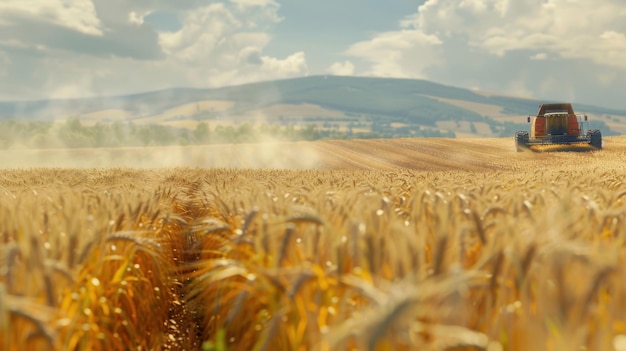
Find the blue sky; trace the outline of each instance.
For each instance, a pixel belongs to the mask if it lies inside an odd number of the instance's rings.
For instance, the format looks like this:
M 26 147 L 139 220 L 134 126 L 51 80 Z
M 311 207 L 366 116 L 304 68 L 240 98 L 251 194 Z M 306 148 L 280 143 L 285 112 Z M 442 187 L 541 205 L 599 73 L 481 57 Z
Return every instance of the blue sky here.
M 626 109 L 626 3 L 622 0 L 585 1 L 581 0 L 384 0 L 117 0 L 29 0 L 1 0 L 0 5 L 0 100 L 16 100 L 125 94 L 174 87 L 215 87 L 267 80 L 326 74 L 427 79 L 436 82 L 500 94 L 550 100 L 557 99 Z
M 369 38 L 377 33 L 396 27 L 402 18 L 416 11 L 418 7 L 423 1 L 397 0 L 384 1 L 376 0 L 321 0 L 317 1 L 305 0 L 281 1 L 279 15 L 285 19 L 277 24 L 273 31 L 274 39 L 267 47 L 268 54 L 278 56 L 286 55 L 295 48 L 299 48 L 307 54 L 310 71 L 322 71 L 335 62 L 345 59 L 343 53 L 352 43 Z

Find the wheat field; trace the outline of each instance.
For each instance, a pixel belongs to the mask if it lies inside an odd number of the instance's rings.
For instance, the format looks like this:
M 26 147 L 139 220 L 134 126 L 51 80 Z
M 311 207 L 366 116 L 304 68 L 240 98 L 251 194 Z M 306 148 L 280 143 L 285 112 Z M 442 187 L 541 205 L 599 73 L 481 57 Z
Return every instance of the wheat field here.
M 626 137 L 607 138 L 602 152 L 514 152 L 512 139 L 331 141 L 272 148 L 277 159 L 297 160 L 301 163 L 273 163 L 261 168 L 254 148 L 215 150 L 212 155 L 224 154 L 240 163 L 213 160 L 215 167 L 123 167 L 20 167 L 17 161 L 0 171 L 0 350 L 560 350 L 626 350 Z

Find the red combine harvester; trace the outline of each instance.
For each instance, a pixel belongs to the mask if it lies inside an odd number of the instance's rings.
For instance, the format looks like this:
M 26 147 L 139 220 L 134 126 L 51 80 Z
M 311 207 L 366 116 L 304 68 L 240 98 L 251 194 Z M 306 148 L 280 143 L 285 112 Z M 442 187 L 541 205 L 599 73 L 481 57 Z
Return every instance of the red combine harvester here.
M 539 110 L 536 116 L 527 116 L 528 123 L 532 122 L 530 135 L 528 131 L 519 131 L 515 133 L 515 139 L 516 149 L 518 152 L 539 145 L 562 145 L 587 144 L 596 149 L 602 149 L 602 138 L 600 130 L 596 129 L 588 129 L 587 115 L 576 115 L 570 103 L 557 103 L 555 104 L 544 104 L 540 105 Z

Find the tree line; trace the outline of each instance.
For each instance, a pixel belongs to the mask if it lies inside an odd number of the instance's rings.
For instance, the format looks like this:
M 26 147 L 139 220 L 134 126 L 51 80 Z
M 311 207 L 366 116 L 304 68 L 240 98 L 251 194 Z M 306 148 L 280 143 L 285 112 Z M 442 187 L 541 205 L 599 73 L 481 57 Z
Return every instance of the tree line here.
M 69 119 L 62 122 L 23 121 L 17 120 L 0 121 L 0 149 L 17 148 L 86 148 L 140 146 L 193 145 L 226 143 L 251 143 L 269 140 L 286 141 L 309 141 L 325 139 L 353 139 L 409 137 L 454 137 L 454 133 L 416 127 L 402 129 L 378 126 L 369 131 L 354 132 L 351 127 L 346 130 L 319 128 L 313 124 L 299 126 L 279 124 L 261 124 L 219 125 L 212 127 L 206 122 L 199 122 L 194 129 L 180 128 L 156 124 L 137 124 L 130 122 L 98 123 L 89 126 L 78 119 Z

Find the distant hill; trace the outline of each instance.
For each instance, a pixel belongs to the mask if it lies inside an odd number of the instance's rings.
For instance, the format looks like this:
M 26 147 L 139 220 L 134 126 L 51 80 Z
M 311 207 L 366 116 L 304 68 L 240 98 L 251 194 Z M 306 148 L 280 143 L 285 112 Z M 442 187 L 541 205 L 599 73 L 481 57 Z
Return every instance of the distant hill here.
M 524 116 L 536 113 L 539 103 L 551 102 L 501 96 L 444 85 L 424 80 L 379 78 L 322 76 L 308 77 L 264 82 L 212 89 L 179 88 L 121 96 L 76 99 L 15 102 L 0 102 L 0 120 L 12 119 L 50 121 L 77 118 L 86 123 L 132 122 L 136 124 L 158 124 L 180 128 L 194 129 L 201 121 L 213 126 L 239 125 L 243 123 L 259 123 L 302 126 L 313 125 L 317 128 L 366 133 L 376 131 L 381 136 L 420 136 L 429 131 L 438 135 L 463 137 L 480 136 L 487 137 L 510 136 L 516 130 L 529 128 Z M 604 135 L 626 134 L 626 111 L 573 103 L 576 111 L 590 115 L 590 126 L 601 129 Z

